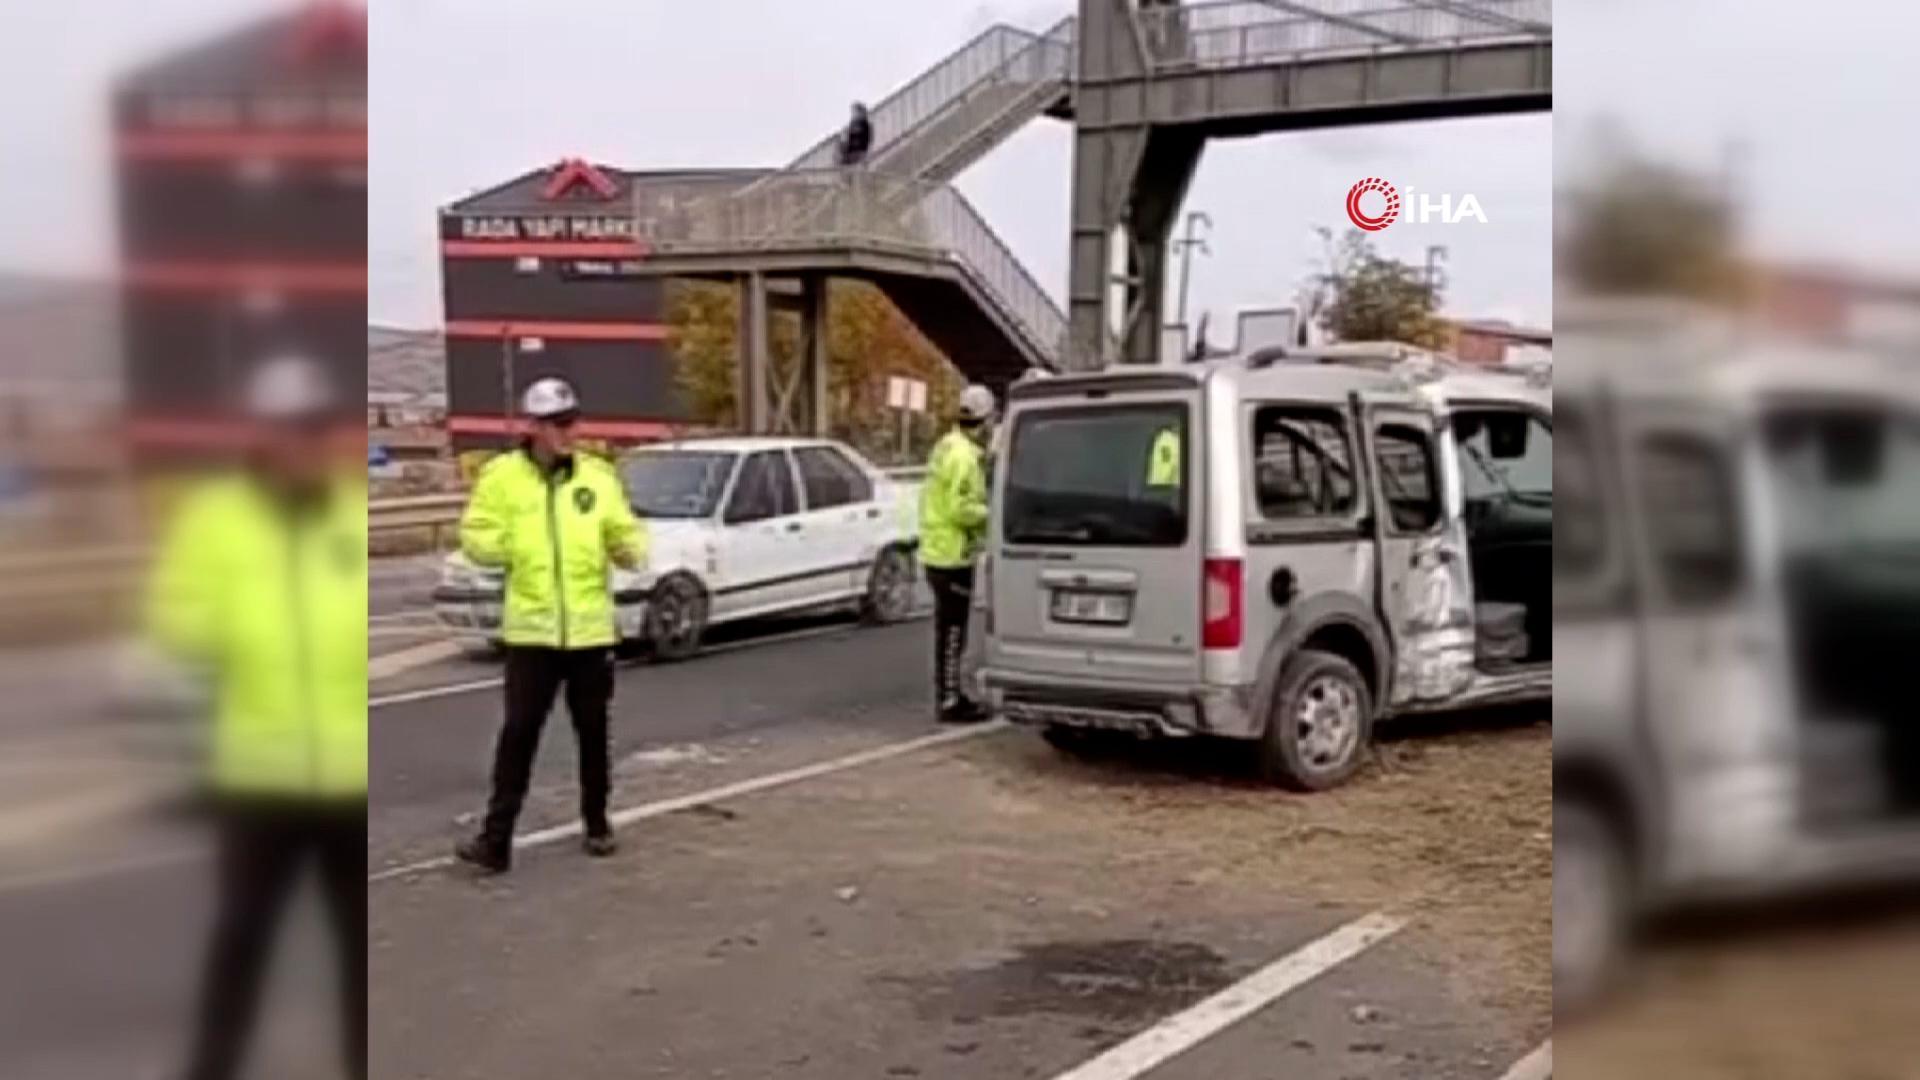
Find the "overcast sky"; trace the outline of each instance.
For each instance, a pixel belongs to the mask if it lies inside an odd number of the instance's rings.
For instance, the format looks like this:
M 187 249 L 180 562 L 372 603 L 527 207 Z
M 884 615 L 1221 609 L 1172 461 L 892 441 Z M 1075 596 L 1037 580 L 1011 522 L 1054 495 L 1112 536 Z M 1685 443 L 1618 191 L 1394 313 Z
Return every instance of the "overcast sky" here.
M 1920 273 L 1920 218 L 1902 204 L 1920 180 L 1920 151 L 1911 135 L 1912 47 L 1920 11 L 1886 0 L 1839 4 L 1815 19 L 1802 4 L 1745 0 L 1562 0 L 1556 12 L 1556 120 L 1538 116 L 1398 125 L 1217 143 L 1208 150 L 1189 203 L 1213 215 L 1212 256 L 1195 260 L 1192 305 L 1225 321 L 1238 306 L 1285 302 L 1319 250 L 1311 226 L 1340 224 L 1345 189 L 1366 174 L 1436 193 L 1475 194 L 1490 223 L 1418 226 L 1403 219 L 1378 237 L 1387 253 L 1418 262 L 1429 243 L 1448 246 L 1449 309 L 1457 314 L 1548 321 L 1552 168 L 1571 178 L 1580 134 L 1603 112 L 1658 153 L 1712 166 L 1730 138 L 1743 141 L 1752 237 L 1768 253 L 1841 259 Z M 849 99 L 877 99 L 995 21 L 1039 30 L 1072 9 L 1071 0 L 704 0 L 373 0 L 370 318 L 405 325 L 434 325 L 440 316 L 432 215 L 438 205 L 530 167 L 575 154 L 633 167 L 780 164 L 842 120 Z M 103 93 L 112 73 L 272 4 L 266 0 L 69 0 L 63 4 L 0 3 L 0 154 L 0 269 L 102 274 L 110 267 L 113 232 Z M 1065 125 L 1042 119 L 962 177 L 960 185 L 1055 295 L 1064 289 L 1069 140 Z
M 373 7 L 372 319 L 419 326 L 439 317 L 432 208 L 479 187 L 568 154 L 638 168 L 782 164 L 843 121 L 849 100 L 877 100 L 997 21 L 1039 31 L 1076 9 L 1072 0 L 813 0 L 809 2 L 594 0 L 538 5 L 524 0 L 407 0 Z M 1403 221 L 1379 235 L 1382 249 L 1418 262 L 1429 244 L 1447 245 L 1451 310 L 1542 323 L 1550 318 L 1552 120 L 1544 116 L 1414 124 L 1217 143 L 1208 150 L 1188 203 L 1212 216 L 1211 257 L 1195 258 L 1191 307 L 1214 311 L 1213 326 L 1224 330 L 1237 307 L 1288 302 L 1321 246 L 1310 227 L 1341 223 L 1347 187 L 1368 174 L 1431 191 L 1476 195 L 1490 223 L 1422 226 Z M 1057 300 L 1065 293 L 1071 141 L 1067 124 L 1041 119 L 962 176 L 958 184 Z

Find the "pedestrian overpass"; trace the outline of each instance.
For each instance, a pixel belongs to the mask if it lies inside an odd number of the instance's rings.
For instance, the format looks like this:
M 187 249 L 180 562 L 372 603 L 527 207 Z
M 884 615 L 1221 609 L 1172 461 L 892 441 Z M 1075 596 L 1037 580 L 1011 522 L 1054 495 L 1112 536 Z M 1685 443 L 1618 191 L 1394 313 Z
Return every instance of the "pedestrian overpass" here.
M 1193 4 L 1146 0 L 1080 0 L 1080 14 L 1039 33 L 994 26 L 870 108 L 874 142 L 862 167 L 836 168 L 837 131 L 821 139 L 783 168 L 747 177 L 636 179 L 631 199 L 636 233 L 649 252 L 641 273 L 728 281 L 740 291 L 741 426 L 748 431 L 819 431 L 826 425 L 826 277 L 854 277 L 876 284 L 967 378 L 1000 387 L 1030 367 L 1070 370 L 1156 357 L 1167 231 L 1206 139 L 1302 128 L 1551 108 L 1551 0 L 1239 0 Z M 1026 124 L 1047 115 L 1076 124 L 1069 315 L 1032 276 L 951 180 Z M 785 303 L 801 309 L 803 355 L 788 385 L 774 386 L 767 323 L 772 307 Z

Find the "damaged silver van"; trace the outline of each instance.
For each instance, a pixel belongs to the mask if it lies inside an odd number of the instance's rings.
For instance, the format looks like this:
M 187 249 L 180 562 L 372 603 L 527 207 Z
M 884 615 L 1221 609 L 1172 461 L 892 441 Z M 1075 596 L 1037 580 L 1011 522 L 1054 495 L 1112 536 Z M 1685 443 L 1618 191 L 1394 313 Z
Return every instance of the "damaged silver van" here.
M 1789 343 L 1689 312 L 1621 304 L 1566 315 L 1556 398 L 1566 429 L 1555 461 L 1565 504 L 1554 551 L 1554 630 L 1570 660 L 1560 673 L 1554 707 L 1553 968 L 1556 1010 L 1576 1009 L 1604 992 L 1628 955 L 1632 930 L 1650 916 L 1679 908 L 1717 909 L 1754 900 L 1823 900 L 1857 888 L 1909 891 L 1920 878 L 1920 726 L 1914 719 L 1914 659 L 1920 648 L 1920 383 L 1910 351 Z
M 1018 384 L 1010 390 L 1001 461 L 993 479 L 980 685 L 994 713 L 1042 729 L 1054 744 L 1070 751 L 1111 730 L 1152 737 L 1201 735 L 1253 741 L 1266 776 L 1294 789 L 1321 790 L 1346 781 L 1365 761 L 1375 720 L 1404 714 L 1551 696 L 1552 390 L 1545 378 L 1463 368 L 1430 353 L 1391 343 L 1266 350 L 1203 364 L 1070 375 Z

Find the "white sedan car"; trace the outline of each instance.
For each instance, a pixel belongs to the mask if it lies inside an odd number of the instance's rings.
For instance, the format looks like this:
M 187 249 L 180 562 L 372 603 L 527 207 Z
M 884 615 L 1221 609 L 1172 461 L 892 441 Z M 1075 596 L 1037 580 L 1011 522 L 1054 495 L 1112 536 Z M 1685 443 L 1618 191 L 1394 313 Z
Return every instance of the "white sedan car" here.
M 896 621 L 910 614 L 915 597 L 918 485 L 894 481 L 849 447 L 827 440 L 744 437 L 688 440 L 642 448 L 619 463 L 628 497 L 651 537 L 648 566 L 640 573 L 614 569 L 611 582 L 623 654 L 649 651 L 662 660 L 693 655 L 710 626 L 762 615 L 847 605 L 875 624 Z M 499 639 L 502 573 L 479 568 L 456 552 L 446 559 L 434 598 L 438 620 L 458 637 L 493 645 Z

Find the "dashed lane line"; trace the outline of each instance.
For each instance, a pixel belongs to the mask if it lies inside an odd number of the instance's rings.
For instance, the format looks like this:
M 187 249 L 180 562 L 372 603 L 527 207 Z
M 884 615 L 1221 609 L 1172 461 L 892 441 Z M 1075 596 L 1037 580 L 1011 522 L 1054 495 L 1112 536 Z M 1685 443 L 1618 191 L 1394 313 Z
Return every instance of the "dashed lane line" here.
M 618 828 L 642 821 L 866 766 L 886 760 L 1003 731 L 1010 726 L 1004 721 L 992 721 L 885 745 L 830 760 L 728 784 L 692 794 L 638 805 L 609 814 L 612 825 Z M 547 845 L 581 835 L 582 827 L 578 821 L 522 834 L 514 839 L 514 849 L 521 850 Z M 456 861 L 449 855 L 388 867 L 368 876 L 371 884 L 453 866 Z

